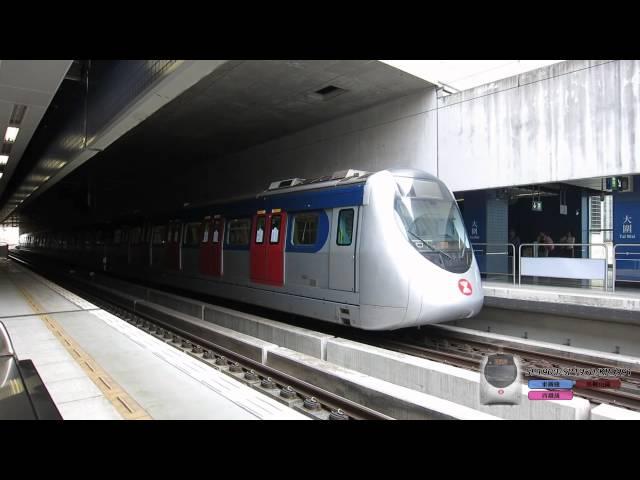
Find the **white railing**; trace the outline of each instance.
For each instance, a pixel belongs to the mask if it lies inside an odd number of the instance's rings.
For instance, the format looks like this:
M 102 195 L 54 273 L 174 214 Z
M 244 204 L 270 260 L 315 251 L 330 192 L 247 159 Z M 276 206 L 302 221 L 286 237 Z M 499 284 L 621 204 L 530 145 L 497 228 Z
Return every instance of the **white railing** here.
M 563 278 L 583 280 L 603 280 L 604 290 L 608 291 L 608 256 L 606 244 L 600 243 L 529 243 L 519 245 L 519 262 L 518 285 L 521 285 L 522 276 L 530 276 L 554 278 Z M 557 247 L 571 247 L 571 251 L 576 247 L 603 247 L 605 254 L 604 259 L 563 257 L 559 256 L 545 257 L 538 257 L 536 248 L 546 248 L 550 246 Z M 535 256 L 522 258 L 522 249 L 529 246 L 533 247 Z
M 480 271 L 481 274 L 492 275 L 504 275 L 509 276 L 510 274 L 513 278 L 513 282 L 514 286 L 516 283 L 515 264 L 516 266 L 515 255 L 515 245 L 511 243 L 472 243 L 471 245 L 475 256 L 476 252 L 482 252 L 482 249 L 478 250 L 474 249 L 475 246 L 494 247 L 507 247 L 506 252 L 490 252 L 486 251 L 481 254 L 485 256 L 494 255 L 507 255 L 507 260 L 509 257 L 509 252 L 510 248 L 513 252 L 512 259 L 512 273 L 494 272 L 487 272 Z
M 613 262 L 612 285 L 612 291 L 615 292 L 617 276 L 617 261 L 621 261 L 636 262 L 640 263 L 640 244 L 616 244 L 613 249 Z M 638 249 L 638 252 L 618 252 L 616 251 L 618 247 L 622 247 L 629 248 L 629 247 Z M 633 283 L 640 283 L 640 280 L 624 280 L 622 281 Z M 618 255 L 624 255 L 625 258 L 618 258 Z M 629 256 L 633 257 L 635 258 L 629 258 Z

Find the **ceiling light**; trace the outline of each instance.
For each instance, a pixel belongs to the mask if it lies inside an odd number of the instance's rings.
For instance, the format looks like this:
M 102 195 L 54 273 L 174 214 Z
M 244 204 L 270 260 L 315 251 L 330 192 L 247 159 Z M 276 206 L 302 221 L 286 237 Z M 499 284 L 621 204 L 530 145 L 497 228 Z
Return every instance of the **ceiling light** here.
M 8 155 L 0 155 L 0 166 L 2 165 L 6 165 L 8 161 Z
M 19 132 L 19 128 L 17 127 L 7 127 L 7 130 L 5 136 L 5 141 L 10 142 L 15 142 L 17 136 Z

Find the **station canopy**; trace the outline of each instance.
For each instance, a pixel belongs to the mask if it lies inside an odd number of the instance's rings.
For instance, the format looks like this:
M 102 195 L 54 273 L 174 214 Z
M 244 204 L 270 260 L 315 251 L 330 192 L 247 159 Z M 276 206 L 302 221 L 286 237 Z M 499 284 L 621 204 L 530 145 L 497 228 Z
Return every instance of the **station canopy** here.
M 445 88 L 450 93 L 471 89 L 476 87 L 560 62 L 565 60 L 381 60 L 381 61 L 415 76 Z

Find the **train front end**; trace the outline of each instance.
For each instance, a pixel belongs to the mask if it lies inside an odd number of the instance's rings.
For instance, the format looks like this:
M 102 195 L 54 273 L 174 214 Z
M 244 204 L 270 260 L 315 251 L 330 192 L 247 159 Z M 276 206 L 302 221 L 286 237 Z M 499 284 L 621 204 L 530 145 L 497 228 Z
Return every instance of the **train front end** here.
M 453 195 L 446 185 L 436 177 L 417 170 L 388 170 L 369 180 L 369 195 L 367 209 L 362 253 L 372 263 L 377 262 L 376 272 L 370 272 L 378 282 L 366 281 L 367 266 L 361 261 L 363 288 L 361 294 L 363 306 L 363 313 L 368 312 L 373 321 L 362 327 L 369 329 L 396 329 L 444 322 L 472 317 L 481 311 L 484 299 L 480 274 L 460 211 Z M 376 306 L 390 304 L 395 307 L 384 315 Z M 379 252 L 376 259 L 370 254 L 376 244 Z

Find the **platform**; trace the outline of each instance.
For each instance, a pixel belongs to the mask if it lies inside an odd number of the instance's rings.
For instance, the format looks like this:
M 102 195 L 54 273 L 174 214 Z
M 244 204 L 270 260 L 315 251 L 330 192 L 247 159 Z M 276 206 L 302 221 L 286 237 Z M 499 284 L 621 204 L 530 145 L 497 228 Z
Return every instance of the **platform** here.
M 306 419 L 309 418 L 189 356 L 15 263 L 0 258 L 0 319 L 7 327 L 18 358 L 32 360 L 50 394 L 64 419 Z
M 542 313 L 629 324 L 640 325 L 640 289 L 624 288 L 618 289 L 614 292 L 606 292 L 602 290 L 548 285 L 516 285 L 492 281 L 483 281 L 483 287 L 485 298 L 485 306 L 508 309 Z

